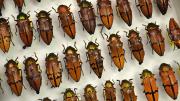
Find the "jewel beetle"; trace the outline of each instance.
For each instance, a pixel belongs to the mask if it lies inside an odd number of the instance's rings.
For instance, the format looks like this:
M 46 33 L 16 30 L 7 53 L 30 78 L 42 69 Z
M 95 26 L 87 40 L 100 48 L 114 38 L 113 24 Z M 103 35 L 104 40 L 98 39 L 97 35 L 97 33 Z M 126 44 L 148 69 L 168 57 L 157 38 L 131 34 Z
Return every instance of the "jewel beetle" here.
M 78 12 L 79 14 L 79 16 L 83 26 L 83 30 L 84 28 L 90 35 L 94 34 L 96 26 L 96 17 L 92 3 L 88 1 L 84 0 L 79 3 L 80 11 Z
M 177 23 L 174 18 L 170 18 L 169 23 L 169 29 L 167 29 L 169 38 L 170 38 L 171 42 L 175 44 L 175 45 L 179 50 L 180 46 L 180 28 L 178 24 Z M 175 50 L 175 47 L 174 48 Z
M 38 33 L 39 31 L 39 38 L 41 35 L 42 40 L 48 45 L 50 45 L 51 42 L 53 37 L 53 30 L 52 19 L 50 17 L 50 12 L 51 11 L 47 12 L 43 10 L 41 10 L 38 14 L 36 11 L 37 15 L 36 16 L 38 19 L 36 22 Z
M 84 93 L 85 101 L 98 101 L 97 97 L 96 90 L 92 85 L 89 84 L 85 86 L 87 87 L 84 88 Z
M 63 98 L 64 100 L 62 101 L 79 101 L 79 99 L 75 91 L 74 91 L 69 88 L 65 90 Z
M 159 98 L 158 92 L 158 88 L 156 84 L 156 80 L 153 73 L 150 71 L 146 69 L 144 69 L 140 77 L 142 80 L 142 84 L 144 87 L 144 92 L 148 101 L 158 101 L 158 96 Z
M 20 15 L 17 16 L 17 21 L 14 16 L 14 20 L 17 22 L 16 27 L 18 28 L 20 37 L 22 41 L 24 44 L 23 49 L 27 48 L 25 47 L 30 47 L 32 43 L 33 39 L 33 25 L 32 21 L 29 20 L 30 15 L 28 14 L 26 14 L 22 12 L 18 14 Z
M 121 16 L 121 17 L 128 26 L 131 26 L 132 24 L 132 12 L 130 4 L 128 0 L 116 0 L 116 10 L 118 15 Z
M 25 66 L 25 70 L 24 70 L 26 74 L 26 78 L 31 88 L 35 90 L 38 95 L 40 92 L 40 88 L 42 83 L 42 79 L 41 72 L 42 72 L 38 63 L 37 64 L 38 58 L 36 55 L 35 53 L 35 55 L 36 59 L 32 58 L 34 57 L 30 57 L 26 58 L 25 56 L 25 61 L 23 62 Z
M 114 83 L 109 80 L 108 79 L 105 83 L 104 88 L 104 97 L 106 101 L 116 101 L 116 90 L 114 86 Z
M 76 52 L 78 51 L 76 45 L 76 41 L 74 44 L 74 47 L 70 46 L 65 49 L 65 46 L 63 45 L 64 48 L 63 53 L 65 56 L 64 58 L 65 66 L 68 72 L 68 80 L 69 78 L 69 74 L 73 80 L 77 82 L 79 81 L 81 76 L 81 72 L 83 72 L 82 69 L 82 62 L 80 56 L 81 55 Z
M 159 25 L 157 25 L 154 23 L 149 23 L 146 28 L 147 32 L 147 36 L 151 45 L 153 51 L 154 50 L 159 56 L 163 56 L 165 51 L 165 46 L 164 37 L 162 36 L 161 29 L 160 30 Z
M 166 92 L 171 98 L 175 100 L 176 98 L 177 100 L 178 92 L 178 82 L 175 76 L 173 69 L 169 64 L 163 63 L 162 63 L 159 68 L 159 74 L 161 78 L 163 85 L 164 88 Z
M 99 44 L 97 42 L 97 38 L 95 42 L 95 43 L 91 41 L 88 43 L 88 46 L 84 40 L 85 44 L 85 47 L 87 51 L 86 53 L 87 59 L 87 60 L 89 63 L 91 68 L 95 73 L 98 77 L 100 79 L 102 75 L 104 68 L 103 63 L 103 59 L 104 59 L 101 54 L 101 50 L 97 47 L 99 47 Z
M 137 4 L 137 0 L 135 0 L 137 8 L 138 8 L 139 12 L 141 11 L 146 18 L 149 19 L 152 17 L 153 8 L 152 7 L 152 0 L 138 0 L 138 2 Z M 139 10 L 139 8 L 140 8 L 140 9 Z M 140 14 L 141 16 L 141 13 Z
M 127 35 L 128 39 L 128 44 L 131 51 L 131 59 L 132 57 L 132 53 L 136 59 L 139 63 L 140 64 L 144 63 L 143 62 L 145 53 L 144 50 L 142 42 L 142 38 L 139 36 L 139 32 L 136 31 L 132 29 L 133 30 L 129 30 L 129 34 Z
M 50 53 L 48 56 L 47 55 L 45 60 L 46 62 L 45 66 L 46 64 L 46 73 L 48 78 L 52 85 L 52 87 L 59 87 L 60 83 L 61 85 L 62 79 L 62 68 L 61 61 L 58 60 L 58 55 L 54 54 L 55 53 Z

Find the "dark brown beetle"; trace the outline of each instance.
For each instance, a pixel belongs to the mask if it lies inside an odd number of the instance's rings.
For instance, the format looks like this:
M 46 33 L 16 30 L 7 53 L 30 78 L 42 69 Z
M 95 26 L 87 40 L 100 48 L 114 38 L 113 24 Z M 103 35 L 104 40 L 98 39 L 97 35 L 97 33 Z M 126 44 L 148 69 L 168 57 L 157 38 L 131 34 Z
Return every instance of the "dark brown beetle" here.
M 91 85 L 89 83 L 84 89 L 84 93 L 85 101 L 98 101 L 96 92 L 95 88 Z
M 154 50 L 159 56 L 163 56 L 165 51 L 165 45 L 164 38 L 161 33 L 161 29 L 159 29 L 159 25 L 157 25 L 154 23 L 149 23 L 146 28 L 147 32 L 147 37 L 149 38 L 149 42 L 151 43 L 152 50 Z
M 50 12 L 51 11 L 47 12 L 43 10 L 41 11 L 38 13 L 37 13 L 36 17 L 39 19 L 36 21 L 37 29 L 40 35 L 38 36 L 41 36 L 42 40 L 48 45 L 50 45 L 51 42 L 53 37 L 53 30 L 52 19 L 50 17 Z
M 6 67 L 6 71 L 5 73 L 7 77 L 7 83 L 8 83 L 10 87 L 12 92 L 16 94 L 18 96 L 20 96 L 22 91 L 23 85 L 22 71 L 23 70 L 19 69 L 18 64 L 18 60 L 17 62 L 18 57 L 15 61 L 13 60 L 9 60 L 4 66 Z
M 101 20 L 103 24 L 101 24 L 107 28 L 107 29 L 111 29 L 113 22 L 113 10 L 111 5 L 111 1 L 109 0 L 97 0 L 97 5 L 98 9 L 97 7 L 98 12 L 100 15 Z
M 4 6 L 4 0 L 0 0 L 0 16 L 2 16 L 2 12 L 1 11 Z
M 136 31 L 132 29 L 133 30 L 129 30 L 129 34 L 126 36 L 130 39 L 128 39 L 128 44 L 131 51 L 131 59 L 132 57 L 132 53 L 136 59 L 139 63 L 140 64 L 144 63 L 143 62 L 145 53 L 144 50 L 141 37 L 139 36 L 139 32 Z
M 124 68 L 125 58 L 125 50 L 123 48 L 123 43 L 120 39 L 120 35 L 118 35 L 119 32 L 115 33 L 117 34 L 112 34 L 108 37 L 108 36 L 109 35 L 105 34 L 107 37 L 107 39 L 105 39 L 109 42 L 108 46 L 109 54 L 111 57 L 111 58 L 118 69 L 118 71 L 120 71 Z
M 15 6 L 17 6 L 20 14 L 21 10 L 22 11 L 23 4 L 24 6 L 25 4 L 24 0 L 13 0 L 15 4 Z
M 58 12 L 56 13 L 59 13 L 58 19 L 59 21 L 60 24 L 61 22 L 61 27 L 62 27 L 64 32 L 70 37 L 73 39 L 75 38 L 76 33 L 75 22 L 74 17 L 72 12 L 70 12 L 70 5 L 69 7 L 65 5 L 60 5 L 58 8 Z
M 80 8 L 79 15 L 83 26 L 90 35 L 94 34 L 96 26 L 96 17 L 93 6 L 94 5 L 90 4 L 92 3 L 85 0 L 84 0 L 80 2 L 79 5 Z
M 106 82 L 104 88 L 104 97 L 106 101 L 116 101 L 116 89 L 114 87 L 114 83 L 113 83 L 109 80 L 107 81 Z
M 55 101 L 57 100 L 52 100 L 47 97 L 46 97 L 42 99 L 38 99 L 38 100 L 43 101 Z
M 10 42 L 12 42 L 11 35 L 12 37 L 12 35 L 9 23 L 8 19 L 0 18 L 0 47 L 3 52 L 6 53 L 9 51 L 10 46 Z
M 117 6 L 116 4 L 116 9 L 119 16 L 121 16 L 121 17 L 129 27 L 130 26 L 132 25 L 132 12 L 129 1 L 127 0 L 116 0 Z
M 69 80 L 69 74 L 72 78 L 73 80 L 77 82 L 79 81 L 81 76 L 81 72 L 83 72 L 82 69 L 82 63 L 80 58 L 80 54 L 77 53 L 77 49 L 75 44 L 76 44 L 75 42 L 74 47 L 76 48 L 74 48 L 70 46 L 65 49 L 65 47 L 63 44 L 63 48 L 64 46 L 63 54 L 65 54 L 64 60 L 66 68 L 68 72 L 68 78 Z
M 85 47 L 87 50 L 86 54 L 87 58 L 87 60 L 89 63 L 91 68 L 95 73 L 98 77 L 99 78 L 101 78 L 103 70 L 104 70 L 103 61 L 103 57 L 101 55 L 101 51 L 102 50 L 98 49 L 99 45 L 96 41 L 97 41 L 97 38 L 94 44 L 91 40 L 88 44 L 87 46 L 85 41 Z
M 17 20 L 16 21 L 14 16 L 14 20 L 17 22 L 16 26 L 18 27 L 19 33 L 21 39 L 24 44 L 23 49 L 27 48 L 25 47 L 30 47 L 32 43 L 33 37 L 33 25 L 32 21 L 29 20 L 30 15 L 28 14 L 26 14 L 22 12 L 18 14 L 20 15 L 17 16 Z
M 150 0 L 138 0 L 139 4 L 138 5 L 137 0 L 135 0 L 137 8 L 138 8 L 138 9 L 140 13 L 140 9 L 141 9 L 141 11 L 146 18 L 148 19 L 152 17 L 152 10 L 153 12 L 152 5 L 152 1 Z M 139 7 L 141 8 L 139 9 L 138 7 Z
M 174 46 L 176 46 L 179 50 L 180 48 L 180 28 L 178 24 L 177 23 L 174 18 L 171 18 L 169 22 L 169 29 L 167 29 L 168 31 L 168 35 L 171 40 L 171 42 L 175 44 Z M 174 48 L 175 50 L 175 47 Z
M 159 9 L 163 16 L 164 15 L 165 15 L 168 9 L 169 1 L 170 0 L 156 0 L 157 5 Z
M 123 99 L 123 101 L 137 101 L 137 96 L 135 94 L 134 90 L 134 86 L 132 84 L 131 78 L 128 82 L 128 80 L 122 80 L 121 85 L 120 83 L 122 97 Z
M 67 89 L 66 90 L 63 97 L 64 100 L 62 101 L 79 101 L 79 99 L 77 95 L 76 96 L 76 92 L 75 92 L 69 88 Z
M 59 86 L 62 81 L 62 68 L 61 61 L 58 61 L 58 55 L 53 54 L 55 53 L 51 53 L 47 56 L 46 57 L 45 61 L 46 59 L 46 72 L 47 76 L 50 81 L 52 85 L 52 87 L 59 87 Z
M 36 92 L 38 95 L 39 93 L 42 81 L 41 70 L 39 66 L 39 64 L 37 64 L 38 59 L 38 58 L 35 54 L 36 59 L 37 57 L 36 61 L 35 59 L 31 57 L 25 58 L 25 61 L 23 62 L 25 66 L 25 68 L 26 78 L 32 89 L 33 88 Z

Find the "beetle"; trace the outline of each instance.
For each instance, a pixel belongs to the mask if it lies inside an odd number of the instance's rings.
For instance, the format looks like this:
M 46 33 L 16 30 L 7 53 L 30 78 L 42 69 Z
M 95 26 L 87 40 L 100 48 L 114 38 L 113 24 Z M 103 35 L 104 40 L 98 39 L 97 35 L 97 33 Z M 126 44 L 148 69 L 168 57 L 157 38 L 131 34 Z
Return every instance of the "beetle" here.
M 172 43 L 174 43 L 177 48 L 180 49 L 180 28 L 178 24 L 177 23 L 174 18 L 170 18 L 169 23 L 169 29 L 167 29 L 168 33 L 168 35 Z M 175 47 L 174 48 L 175 50 Z
M 32 21 L 29 20 L 30 15 L 28 14 L 26 14 L 22 12 L 18 14 L 20 15 L 17 16 L 17 21 L 13 15 L 15 21 L 17 22 L 16 26 L 18 27 L 19 33 L 21 39 L 24 44 L 23 49 L 27 48 L 25 47 L 30 47 L 32 43 L 33 37 L 33 25 Z
M 109 35 L 105 34 L 107 37 L 106 41 L 110 43 L 106 46 L 108 46 L 109 54 L 111 57 L 111 58 L 118 69 L 118 71 L 120 71 L 124 68 L 125 58 L 125 50 L 123 48 L 123 42 L 119 39 L 121 38 L 119 34 L 118 36 L 119 31 L 115 34 L 111 34 L 108 38 L 108 36 Z
M 158 88 L 156 84 L 156 80 L 153 73 L 147 69 L 144 69 L 140 77 L 142 80 L 142 84 L 144 87 L 144 92 L 148 101 L 158 101 L 158 95 L 159 97 L 158 92 Z
M 50 81 L 52 85 L 52 87 L 59 87 L 59 86 L 62 81 L 62 66 L 61 61 L 58 61 L 58 55 L 53 54 L 55 53 L 51 53 L 47 56 L 46 56 L 45 62 L 46 60 L 46 72 L 47 76 Z
M 65 99 L 62 101 L 79 101 L 79 99 L 77 95 L 76 96 L 76 92 L 75 92 L 69 88 L 67 89 L 66 90 L 63 97 Z
M 114 87 L 114 83 L 113 83 L 109 80 L 105 82 L 104 91 L 104 97 L 106 100 L 107 101 L 116 101 L 116 89 Z
M 140 64 L 144 63 L 143 62 L 145 53 L 144 50 L 142 42 L 142 38 L 139 36 L 139 32 L 136 31 L 132 29 L 133 30 L 129 30 L 129 34 L 127 35 L 128 39 L 128 44 L 131 51 L 131 59 L 132 57 L 132 53 L 136 59 L 139 63 Z
M 2 16 L 2 12 L 1 11 L 4 6 L 4 0 L 0 0 L 0 16 Z
M 10 42 L 12 42 L 11 35 L 12 37 L 12 35 L 9 23 L 8 19 L 2 18 L 0 18 L 0 47 L 3 52 L 6 53 L 9 51 L 10 46 Z
M 87 58 L 87 60 L 89 63 L 91 68 L 95 73 L 98 77 L 100 79 L 102 75 L 104 68 L 103 63 L 103 59 L 104 59 L 101 54 L 101 50 L 99 48 L 98 50 L 99 44 L 97 43 L 97 39 L 96 38 L 95 43 L 91 41 L 88 43 L 88 46 L 84 40 L 86 50 L 87 50 L 86 54 Z
M 87 87 L 84 88 L 84 93 L 85 101 L 98 101 L 97 97 L 96 90 L 92 85 L 89 84 L 85 86 Z
M 78 52 L 76 45 L 76 41 L 74 44 L 74 47 L 70 46 L 65 49 L 65 47 L 63 44 L 63 48 L 64 46 L 63 54 L 65 54 L 64 60 L 66 68 L 68 72 L 68 78 L 69 80 L 69 74 L 72 78 L 73 80 L 77 82 L 79 81 L 81 76 L 81 71 L 83 74 L 82 67 L 82 60 L 81 62 L 80 54 L 77 53 L 77 50 Z
M 32 58 L 34 57 L 30 57 L 26 58 L 25 56 L 25 61 L 23 62 L 25 66 L 25 70 L 24 70 L 26 74 L 26 78 L 31 87 L 31 88 L 35 90 L 37 94 L 39 94 L 42 81 L 42 79 L 41 72 L 42 72 L 40 68 L 39 64 L 37 64 L 38 58 L 36 55 L 35 53 L 35 55 L 36 59 Z
M 159 56 L 163 56 L 165 51 L 165 46 L 164 37 L 162 36 L 161 29 L 159 29 L 159 25 L 157 25 L 154 23 L 149 23 L 147 27 L 146 26 L 147 34 L 147 38 L 149 38 L 149 42 L 151 43 L 152 50 L 154 50 Z
M 156 0 L 157 5 L 159 9 L 163 16 L 164 15 L 165 15 L 168 9 L 169 1 L 170 0 Z
M 40 35 L 39 34 L 39 38 L 41 35 L 42 40 L 48 45 L 50 45 L 51 42 L 53 37 L 53 30 L 52 19 L 50 17 L 50 12 L 51 11 L 47 12 L 43 10 L 42 9 L 39 13 L 35 12 L 37 13 L 36 17 L 39 19 L 36 21 L 37 29 Z
M 140 13 L 140 10 L 141 10 L 142 13 L 143 13 L 144 16 L 145 16 L 147 19 L 150 19 L 152 17 L 153 8 L 152 8 L 152 1 L 151 0 L 138 0 L 138 3 L 137 3 L 137 0 L 134 1 L 136 2 L 136 5 Z M 138 8 L 138 7 L 140 7 Z M 139 4 L 138 4 L 139 3 Z M 140 8 L 140 9 L 139 8 Z M 140 15 L 141 15 L 141 14 Z
M 116 5 L 117 3 L 116 8 L 116 10 L 118 15 L 121 16 L 121 17 L 128 26 L 131 26 L 132 24 L 132 12 L 130 4 L 128 0 L 116 0 Z
M 175 100 L 176 98 L 177 100 L 178 92 L 178 82 L 175 76 L 173 69 L 169 64 L 163 63 L 162 63 L 159 68 L 159 74 L 163 83 L 163 86 L 166 92 L 171 98 Z
M 86 30 L 90 35 L 94 34 L 96 26 L 96 17 L 92 3 L 85 0 L 84 0 L 79 3 L 80 11 L 78 13 L 81 21 L 84 28 L 82 29 L 86 29 Z
M 20 96 L 23 88 L 23 84 L 22 71 L 23 70 L 19 69 L 18 64 L 17 58 L 18 59 L 17 57 L 15 61 L 13 60 L 12 59 L 7 62 L 4 66 L 6 68 L 6 72 L 5 73 L 7 77 L 7 82 L 10 87 L 12 92 L 16 94 L 18 96 Z
M 46 97 L 42 99 L 38 99 L 38 100 L 43 101 L 55 101 L 57 100 L 52 100 L 47 97 Z
M 60 5 L 57 10 L 58 10 L 59 15 L 58 18 L 60 24 L 61 22 L 61 27 L 62 27 L 64 32 L 71 38 L 74 39 L 76 34 L 75 22 L 73 14 L 70 10 L 70 8 L 71 4 L 69 7 L 65 5 Z
M 25 4 L 24 0 L 13 0 L 15 4 L 15 6 L 17 6 L 20 14 L 21 10 L 22 11 L 23 4 L 24 6 Z
M 113 17 L 114 19 L 113 14 L 113 10 L 111 5 L 111 1 L 109 0 L 97 0 L 97 9 L 98 13 L 100 16 L 102 23 L 103 23 L 102 26 L 105 26 L 109 31 L 111 29 L 113 22 Z
M 122 80 L 121 85 L 119 80 L 119 84 L 121 88 L 121 92 L 123 99 L 123 101 L 137 101 L 137 96 L 136 96 L 134 91 L 134 87 L 131 80 L 133 80 L 131 79 L 129 80 Z

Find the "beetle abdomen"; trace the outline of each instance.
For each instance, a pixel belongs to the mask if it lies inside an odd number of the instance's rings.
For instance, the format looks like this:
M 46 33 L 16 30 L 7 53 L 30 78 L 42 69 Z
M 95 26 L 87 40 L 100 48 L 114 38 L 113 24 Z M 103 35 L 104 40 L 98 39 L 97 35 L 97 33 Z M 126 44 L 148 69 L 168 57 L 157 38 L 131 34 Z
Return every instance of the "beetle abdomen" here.
M 53 35 L 53 31 L 51 30 L 46 30 L 48 31 L 42 30 L 41 29 L 40 33 L 43 41 L 48 45 L 50 45 L 50 44 L 52 40 Z
M 18 96 L 20 96 L 22 91 L 23 83 L 22 85 L 22 80 L 20 79 L 18 80 L 14 81 L 16 80 L 12 81 L 8 81 L 8 83 L 12 91 L 13 92 Z
M 4 53 L 7 53 L 9 51 L 11 38 L 9 31 L 8 32 L 4 32 L 0 31 L 0 47 Z
M 40 91 L 42 77 L 39 75 L 36 76 L 27 78 L 28 81 L 31 87 L 35 90 L 38 95 Z
M 22 11 L 23 3 L 24 5 L 24 0 L 14 0 L 15 5 L 18 7 L 20 13 Z
M 143 62 L 145 53 L 143 48 L 143 44 L 141 43 L 136 44 L 138 43 L 134 44 L 132 44 L 131 47 L 132 52 L 134 56 L 137 60 L 139 63 L 140 64 L 144 63 Z
M 164 15 L 165 15 L 168 9 L 168 4 L 169 0 L 156 0 L 158 8 L 159 8 L 160 12 Z
M 139 2 L 140 8 L 144 16 L 148 19 L 152 17 L 152 1 L 150 0 L 139 0 Z

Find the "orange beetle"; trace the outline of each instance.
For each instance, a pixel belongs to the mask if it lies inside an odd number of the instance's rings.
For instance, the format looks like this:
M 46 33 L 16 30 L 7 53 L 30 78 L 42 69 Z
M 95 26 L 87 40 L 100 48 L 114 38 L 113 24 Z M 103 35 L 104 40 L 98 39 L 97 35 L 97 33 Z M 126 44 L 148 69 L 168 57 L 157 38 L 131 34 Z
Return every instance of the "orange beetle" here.
M 158 92 L 158 88 L 156 84 L 156 80 L 154 76 L 154 74 L 152 74 L 152 72 L 146 69 L 144 70 L 143 71 L 141 75 L 140 73 L 141 77 L 140 77 L 142 80 L 142 84 L 144 87 L 144 92 L 148 101 L 158 101 L 158 95 L 159 97 Z
M 108 81 L 106 81 L 104 88 L 104 97 L 106 101 L 116 101 L 116 90 L 114 86 L 114 82 L 113 84 L 109 79 Z
M 171 98 L 175 100 L 176 98 L 177 100 L 178 92 L 178 82 L 175 76 L 173 69 L 169 64 L 163 63 L 160 65 L 159 72 L 159 74 L 163 83 L 163 86 L 166 92 Z

